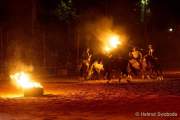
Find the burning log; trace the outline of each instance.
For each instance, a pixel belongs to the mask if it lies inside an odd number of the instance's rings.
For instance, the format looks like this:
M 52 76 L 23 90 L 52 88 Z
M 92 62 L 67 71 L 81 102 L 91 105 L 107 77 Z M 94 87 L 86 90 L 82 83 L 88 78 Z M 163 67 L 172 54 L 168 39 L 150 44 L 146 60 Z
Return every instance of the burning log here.
M 27 88 L 23 90 L 24 92 L 24 97 L 33 97 L 42 96 L 44 92 L 43 88 L 38 88 L 32 87 L 34 88 Z
M 18 72 L 10 76 L 13 81 L 14 79 L 14 81 L 18 87 L 22 88 L 24 93 L 24 96 L 27 97 L 31 97 L 42 96 L 44 92 L 43 86 L 39 83 L 31 80 L 29 75 L 27 73 L 23 72 Z

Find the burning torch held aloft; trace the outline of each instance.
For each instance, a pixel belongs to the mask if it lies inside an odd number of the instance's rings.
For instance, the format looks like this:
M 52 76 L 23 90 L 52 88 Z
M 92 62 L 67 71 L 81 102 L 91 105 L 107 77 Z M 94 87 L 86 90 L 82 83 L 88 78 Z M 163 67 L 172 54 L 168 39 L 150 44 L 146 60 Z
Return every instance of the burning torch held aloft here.
M 121 41 L 120 37 L 118 35 L 114 34 L 110 35 L 106 38 L 104 45 L 105 43 L 104 51 L 108 53 L 114 49 L 118 47 L 118 45 L 121 45 L 122 44 Z

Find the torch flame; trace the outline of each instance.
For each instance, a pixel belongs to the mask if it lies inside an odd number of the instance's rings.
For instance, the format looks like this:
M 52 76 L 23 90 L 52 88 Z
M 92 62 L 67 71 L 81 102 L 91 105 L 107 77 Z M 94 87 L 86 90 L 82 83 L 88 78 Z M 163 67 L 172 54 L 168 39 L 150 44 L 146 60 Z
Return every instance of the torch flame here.
M 111 48 L 107 46 L 105 46 L 104 49 L 106 52 L 110 52 L 111 50 Z
M 104 44 L 105 45 L 103 49 L 106 53 L 108 53 L 119 46 L 120 44 L 121 46 L 122 42 L 119 36 L 120 35 L 113 34 L 109 34 L 106 38 Z
M 117 48 L 118 45 L 122 43 L 119 41 L 119 36 L 113 35 L 115 36 L 111 36 L 109 39 L 109 45 L 113 48 Z
M 19 86 L 24 89 L 27 88 L 34 88 L 32 87 L 38 88 L 42 88 L 42 85 L 41 84 L 37 82 L 31 81 L 30 77 L 27 73 L 23 72 L 18 72 L 12 75 L 10 75 L 10 78 L 15 81 L 16 85 Z

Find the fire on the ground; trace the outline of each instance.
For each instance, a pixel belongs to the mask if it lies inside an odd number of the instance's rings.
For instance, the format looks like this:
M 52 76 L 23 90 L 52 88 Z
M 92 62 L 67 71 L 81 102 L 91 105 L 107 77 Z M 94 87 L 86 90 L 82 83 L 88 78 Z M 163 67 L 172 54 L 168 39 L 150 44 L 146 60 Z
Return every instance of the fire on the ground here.
M 43 94 L 43 86 L 38 82 L 34 82 L 36 81 L 31 80 L 31 78 L 29 74 L 23 71 L 19 71 L 21 72 L 17 72 L 11 75 L 10 74 L 10 78 L 13 80 L 13 84 L 14 82 L 16 86 L 22 88 L 24 92 L 24 96 L 39 96 Z

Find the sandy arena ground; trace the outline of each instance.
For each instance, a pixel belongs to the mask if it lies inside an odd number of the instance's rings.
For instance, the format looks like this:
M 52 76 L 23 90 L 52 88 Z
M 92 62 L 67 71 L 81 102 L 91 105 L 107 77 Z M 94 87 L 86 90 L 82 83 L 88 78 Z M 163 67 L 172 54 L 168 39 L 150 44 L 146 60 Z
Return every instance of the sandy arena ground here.
M 42 80 L 41 81 L 45 91 L 45 95 L 41 97 L 23 97 L 22 91 L 18 89 L 8 81 L 4 82 L 0 80 L 0 120 L 145 120 L 175 120 L 180 119 L 180 79 L 166 79 L 163 81 L 137 80 L 133 80 L 130 84 L 123 80 L 121 84 L 118 84 L 116 80 L 112 81 L 110 84 L 106 84 L 106 81 L 102 80 L 98 81 L 89 81 L 81 82 L 77 80 L 62 80 L 59 78 L 50 79 Z M 147 116 L 146 112 L 151 113 L 150 117 Z

